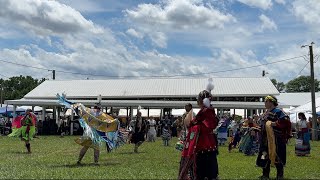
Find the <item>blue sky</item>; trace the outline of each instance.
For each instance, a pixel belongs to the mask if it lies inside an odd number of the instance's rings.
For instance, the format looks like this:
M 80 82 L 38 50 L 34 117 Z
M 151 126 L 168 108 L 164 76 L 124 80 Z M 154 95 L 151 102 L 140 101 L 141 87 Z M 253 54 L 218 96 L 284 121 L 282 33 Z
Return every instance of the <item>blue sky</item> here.
M 57 79 L 104 79 L 110 77 L 127 77 L 170 76 L 196 74 L 242 68 L 283 60 L 308 54 L 308 48 L 300 49 L 301 45 L 315 41 L 315 55 L 320 54 L 319 44 L 320 16 L 320 2 L 316 0 L 159 0 L 134 0 L 60 0 L 56 1 L 38 0 L 2 0 L 0 4 L 0 37 L 0 56 L 1 60 L 9 61 L 57 71 Z M 268 77 L 277 79 L 285 82 L 300 75 L 306 75 L 310 72 L 308 64 L 303 70 L 308 61 L 301 57 L 291 61 L 245 69 L 195 76 L 200 77 L 218 76 L 223 77 L 260 77 L 262 70 L 268 71 Z M 31 75 L 37 78 L 50 77 L 48 71 L 23 67 L 1 62 L 0 73 L 8 77 L 18 75 Z M 320 63 L 316 63 L 316 77 L 320 78 L 320 74 L 317 70 Z M 61 72 L 63 71 L 87 74 L 78 75 Z

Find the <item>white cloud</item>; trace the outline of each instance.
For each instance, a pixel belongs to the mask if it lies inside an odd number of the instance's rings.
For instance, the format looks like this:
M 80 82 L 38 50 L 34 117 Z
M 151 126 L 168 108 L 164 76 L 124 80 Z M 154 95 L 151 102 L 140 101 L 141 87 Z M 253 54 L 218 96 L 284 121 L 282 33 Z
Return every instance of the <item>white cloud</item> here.
M 17 29 L 21 30 L 24 26 L 23 32 L 28 33 L 32 31 L 35 33 L 42 33 L 42 35 L 35 37 L 37 44 L 22 44 L 17 48 L 8 48 L 0 49 L 0 57 L 5 60 L 38 67 L 56 70 L 57 79 L 70 79 L 79 78 L 86 79 L 85 75 L 81 76 L 62 73 L 58 71 L 75 72 L 85 74 L 99 74 L 104 76 L 95 77 L 88 75 L 87 76 L 101 79 L 107 76 L 138 76 L 145 75 L 149 76 L 158 75 L 183 74 L 192 72 L 197 73 L 201 70 L 201 65 L 193 65 L 199 63 L 199 59 L 180 56 L 173 57 L 153 51 L 141 51 L 136 47 L 128 49 L 125 42 L 121 42 L 110 29 L 106 28 L 101 29 L 94 23 L 86 19 L 77 11 L 56 1 L 44 1 L 30 0 L 26 2 L 10 1 L 1 1 L 1 7 L 0 14 L 3 15 L 0 19 L 0 24 L 4 24 L 9 21 L 16 26 L 8 26 L 8 31 Z M 8 76 L 21 75 L 30 75 L 40 78 L 49 74 L 46 70 L 27 68 L 5 63 L 1 63 L 0 72 Z M 153 42 L 160 47 L 166 47 L 167 36 L 161 32 L 155 31 L 149 34 Z M 55 50 L 43 48 L 42 44 L 44 41 L 51 45 Z M 132 35 L 135 31 L 137 36 L 142 35 L 133 29 L 127 31 Z M 185 66 L 185 62 L 194 66 Z M 48 37 L 59 37 L 58 40 Z
M 27 46 L 16 49 L 4 49 L 0 51 L 0 56 L 4 59 L 14 62 L 33 66 L 41 68 L 54 69 L 56 70 L 56 77 L 58 80 L 67 79 L 86 79 L 87 76 L 91 79 L 104 79 L 110 76 L 120 77 L 125 76 L 164 76 L 182 74 L 191 74 L 210 71 L 210 69 L 206 66 L 207 60 L 206 58 L 195 58 L 180 56 L 175 56 L 173 57 L 153 51 L 139 52 L 141 51 L 129 52 L 125 49 L 115 48 L 119 51 L 112 50 L 112 51 L 105 50 L 113 45 L 109 45 L 106 49 L 106 43 L 103 47 L 93 47 L 88 46 L 80 48 L 75 52 L 67 53 L 63 53 L 49 52 L 36 46 Z M 22 67 L 6 63 L 2 63 L 0 70 L 5 76 L 27 75 L 31 75 L 36 78 L 41 78 L 50 75 L 46 70 L 42 70 Z M 60 72 L 61 71 L 74 72 L 85 75 L 73 75 Z M 90 74 L 102 75 L 100 76 L 91 76 Z
M 128 1 L 124 0 L 118 1 L 120 0 L 109 0 L 105 1 L 97 0 L 56 0 L 63 4 L 65 4 L 72 7 L 78 11 L 82 13 L 108 13 L 113 12 L 120 11 L 129 7 L 138 2 L 135 2 L 130 0 Z
M 224 14 L 210 6 L 206 6 L 199 0 L 198 1 L 192 0 L 167 0 L 160 4 L 140 4 L 136 9 L 130 10 L 126 10 L 126 14 L 131 20 L 142 24 L 146 24 L 152 26 L 154 25 L 159 26 L 168 26 L 177 29 L 202 28 L 223 28 L 224 24 L 236 20 L 233 16 L 229 14 Z
M 275 0 L 275 2 L 279 4 L 284 4 L 282 5 L 286 4 L 286 0 Z
M 126 33 L 136 38 L 142 39 L 143 37 L 143 35 L 135 30 L 136 29 L 131 28 L 127 30 Z
M 93 24 L 93 22 L 86 19 L 77 11 L 70 7 L 60 3 L 56 1 L 30 0 L 21 1 L 19 0 L 2 0 L 0 3 L 0 19 L 2 19 L 3 23 L 7 23 L 11 25 L 18 25 L 23 29 L 27 29 L 32 31 L 38 35 L 48 36 L 56 34 L 71 34 L 79 32 L 85 32 L 100 33 L 104 30 Z
M 277 26 L 274 21 L 269 18 L 263 14 L 259 16 L 259 20 L 260 19 L 262 23 L 261 27 L 261 31 L 268 30 L 277 30 Z
M 0 48 L 0 55 L 2 59 L 38 67 L 57 70 L 57 79 L 84 79 L 88 77 L 92 79 L 102 79 L 108 76 L 151 76 L 179 74 L 190 74 L 246 67 L 260 64 L 262 59 L 266 62 L 270 62 L 301 55 L 299 41 L 305 37 L 297 36 L 300 31 L 292 32 L 285 36 L 277 30 L 277 25 L 265 15 L 260 16 L 263 30 L 272 30 L 272 33 L 257 33 L 259 28 L 259 21 L 255 22 L 242 21 L 239 16 L 236 21 L 232 15 L 219 11 L 200 0 L 188 1 L 169 0 L 159 4 L 142 4 L 135 9 L 125 10 L 129 24 L 124 24 L 126 34 L 138 38 L 148 37 L 155 46 L 163 48 L 168 46 L 168 39 L 181 42 L 189 47 L 194 47 L 198 49 L 212 51 L 214 55 L 193 54 L 189 56 L 185 55 L 171 55 L 169 50 L 168 54 L 154 50 L 146 44 L 141 48 L 132 44 L 131 39 L 117 37 L 118 32 L 110 30 L 107 26 L 102 28 L 84 17 L 78 11 L 56 1 L 44 1 L 28 0 L 25 10 L 16 4 L 19 1 L 0 1 L 0 38 L 7 36 L 12 36 L 11 32 L 22 34 L 33 32 L 40 36 L 32 37 L 31 42 L 20 42 L 20 47 Z M 299 72 L 306 62 L 302 60 L 297 63 L 290 62 L 255 68 L 215 74 L 213 76 L 260 76 L 263 69 L 267 70 L 270 77 L 274 77 L 282 81 L 292 78 Z M 25 68 L 3 62 L 0 67 L 1 74 L 12 76 L 20 74 L 33 76 L 39 78 L 50 75 L 50 72 L 34 69 Z M 89 75 L 83 76 L 62 73 L 58 70 L 76 72 L 86 74 L 100 74 L 105 76 L 94 77 Z M 275 46 L 274 50 L 262 49 L 268 46 Z M 297 42 L 289 47 L 282 44 L 292 44 L 292 38 Z M 280 44 L 286 48 L 279 48 L 274 44 Z M 50 16 L 41 16 L 55 12 Z M 12 26 L 6 27 L 8 21 Z M 46 47 L 45 43 L 49 44 L 51 48 Z M 189 16 L 196 17 L 188 19 Z M 19 4 L 26 4 L 25 1 Z M 128 12 L 133 12 L 130 16 Z M 263 56 L 259 53 L 263 51 Z M 5 12 L 10 14 L 3 15 Z M 308 69 L 302 72 L 306 73 Z
M 71 0 L 57 0 L 60 2 L 69 6 L 70 6 L 78 11 L 82 12 L 83 13 L 93 13 L 109 11 L 105 8 L 104 8 L 96 2 L 92 0 L 75 0 L 77 1 Z
M 158 4 L 139 4 L 136 8 L 132 9 L 128 9 L 125 11 L 125 15 L 135 28 L 139 32 L 149 36 L 154 45 L 161 47 L 166 47 L 167 35 L 171 33 L 182 32 L 190 32 L 200 30 L 205 30 L 209 31 L 216 30 L 224 28 L 225 24 L 237 21 L 231 14 L 225 14 L 216 9 L 209 4 L 204 4 L 203 0 L 165 0 Z
M 307 64 L 308 62 L 309 57 L 307 55 L 309 51 L 308 52 L 308 48 L 301 48 L 301 44 L 308 44 L 306 43 L 297 44 L 293 44 L 287 45 L 283 48 L 282 45 L 275 45 L 270 52 L 271 52 L 271 54 L 264 58 L 266 62 L 273 62 L 287 59 L 295 57 L 300 57 L 298 58 L 287 61 L 266 66 L 265 70 L 269 73 L 268 77 L 272 78 L 279 79 L 277 80 L 286 82 L 297 77 L 298 76 L 300 71 L 302 70 L 301 74 L 299 75 L 310 75 L 310 64 Z M 320 65 L 319 63 L 315 63 L 315 69 L 320 69 Z M 314 77 L 318 78 L 320 77 L 320 73 L 316 73 Z M 320 48 L 314 48 L 314 52 L 319 52 Z M 307 56 L 305 58 L 299 56 L 302 56 L 305 55 Z
M 167 45 L 167 38 L 165 34 L 161 32 L 154 32 L 149 34 L 150 38 L 155 45 L 161 48 L 165 48 Z
M 320 29 L 320 20 L 319 22 L 320 16 L 320 10 L 319 12 L 320 6 L 320 2 L 317 0 L 295 0 L 292 4 L 292 10 L 295 16 L 303 20 L 305 23 L 318 30 Z
M 250 6 L 263 9 L 264 10 L 266 10 L 272 7 L 272 1 L 270 0 L 237 0 L 240 2 L 249 6 Z

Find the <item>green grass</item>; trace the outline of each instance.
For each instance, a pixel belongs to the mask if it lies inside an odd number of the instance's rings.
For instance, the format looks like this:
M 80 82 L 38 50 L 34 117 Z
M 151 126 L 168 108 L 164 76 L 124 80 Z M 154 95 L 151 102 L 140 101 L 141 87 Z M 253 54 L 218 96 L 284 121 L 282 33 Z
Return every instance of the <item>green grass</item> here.
M 133 145 L 128 144 L 111 153 L 107 153 L 104 149 L 100 155 L 100 167 L 93 166 L 93 149 L 89 150 L 83 160 L 84 166 L 79 166 L 75 165 L 81 147 L 73 141 L 77 136 L 60 138 L 55 136 L 42 136 L 36 139 L 31 142 L 33 154 L 26 154 L 24 144 L 16 138 L 10 138 L 2 136 L 0 140 L 0 178 L 9 179 L 14 179 L 21 178 L 28 179 L 32 178 L 41 179 L 135 179 L 176 179 L 179 165 L 180 153 L 174 147 L 176 139 L 171 141 L 171 147 L 163 147 L 161 139 L 154 143 L 145 142 L 140 148 L 140 154 L 133 154 Z M 255 179 L 261 175 L 261 169 L 254 166 L 256 157 L 247 157 L 235 150 L 231 153 L 227 153 L 227 146 L 220 147 L 220 154 L 218 158 L 220 177 L 222 179 Z M 312 142 L 312 149 L 311 156 L 307 157 L 296 157 L 294 154 L 294 147 L 291 143 L 287 148 L 287 166 L 285 169 L 285 177 L 299 179 L 320 179 L 320 142 Z M 275 170 L 273 167 L 271 171 L 271 176 L 275 177 Z

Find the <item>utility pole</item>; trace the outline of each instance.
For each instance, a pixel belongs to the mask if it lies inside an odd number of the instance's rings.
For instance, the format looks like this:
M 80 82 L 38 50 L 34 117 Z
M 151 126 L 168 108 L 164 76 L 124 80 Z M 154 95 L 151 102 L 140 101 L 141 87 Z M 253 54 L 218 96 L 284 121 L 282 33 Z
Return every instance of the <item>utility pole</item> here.
M 3 100 L 3 90 L 2 83 L 0 88 L 1 92 L 0 95 L 1 93 L 0 97 L 1 95 L 1 102 L 0 100 L 1 106 L 2 108 Z
M 314 42 L 312 42 L 311 45 L 309 45 L 310 63 L 311 83 L 311 93 L 312 111 L 312 138 L 313 140 L 317 140 L 318 136 L 317 135 L 317 116 L 316 112 L 315 95 L 315 88 L 314 71 L 314 61 L 313 50 L 313 46 Z M 304 46 L 301 47 L 306 47 L 307 45 Z
M 312 126 L 312 138 L 313 140 L 317 140 L 317 117 L 316 113 L 315 96 L 315 88 L 314 71 L 314 60 L 313 51 L 313 47 L 312 45 L 314 44 L 313 41 L 309 47 L 310 55 L 310 63 L 311 81 L 311 89 L 312 107 L 312 119 L 313 117 Z
M 52 73 L 53 77 L 53 80 L 55 80 L 55 70 L 52 70 L 53 75 Z

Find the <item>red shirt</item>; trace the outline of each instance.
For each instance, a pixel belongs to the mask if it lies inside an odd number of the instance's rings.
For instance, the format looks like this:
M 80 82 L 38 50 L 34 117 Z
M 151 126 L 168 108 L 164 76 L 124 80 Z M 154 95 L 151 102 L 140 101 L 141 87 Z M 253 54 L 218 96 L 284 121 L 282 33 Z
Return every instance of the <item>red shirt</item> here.
M 213 150 L 217 148 L 216 136 L 213 132 L 213 130 L 217 127 L 218 123 L 218 119 L 216 117 L 215 112 L 213 107 L 208 107 L 210 108 L 203 107 L 198 113 L 195 118 L 191 121 L 191 124 L 196 124 L 193 126 L 198 126 L 200 132 L 195 150 L 196 151 L 209 150 Z

